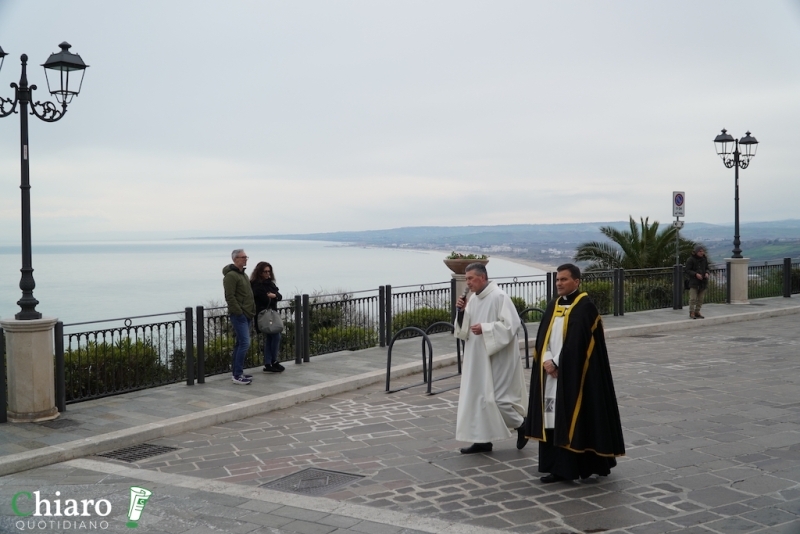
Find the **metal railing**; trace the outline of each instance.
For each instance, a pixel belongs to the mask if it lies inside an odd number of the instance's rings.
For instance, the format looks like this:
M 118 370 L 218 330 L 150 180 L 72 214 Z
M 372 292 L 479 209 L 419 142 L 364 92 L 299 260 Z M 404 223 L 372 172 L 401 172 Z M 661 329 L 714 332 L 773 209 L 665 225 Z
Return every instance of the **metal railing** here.
M 226 307 L 198 307 L 175 312 L 70 324 L 57 323 L 55 332 L 57 406 L 62 412 L 66 404 L 187 380 L 188 385 L 204 381 L 206 376 L 230 372 L 234 337 Z M 410 286 L 383 286 L 375 290 L 323 295 L 298 295 L 279 304 L 279 312 L 285 324 L 280 346 L 280 361 L 295 359 L 296 364 L 307 362 L 312 355 L 382 346 L 400 330 L 418 336 L 411 326 L 424 331 L 433 323 L 453 321 L 452 281 Z M 601 314 L 624 315 L 625 311 L 637 311 L 670 307 L 672 269 L 621 270 L 584 272 L 582 289 L 588 292 Z M 759 298 L 800 293 L 800 263 L 787 258 L 781 262 L 769 262 L 749 267 L 749 297 Z M 553 274 L 541 276 L 498 278 L 497 283 L 519 305 L 541 307 L 553 293 Z M 712 266 L 705 302 L 724 303 L 728 293 L 726 268 Z M 251 345 L 246 357 L 245 367 L 261 366 L 263 362 L 263 336 L 253 328 Z M 7 410 L 3 409 L 7 394 L 4 362 L 0 357 L 0 423 Z M 688 303 L 688 292 L 681 290 L 682 302 Z M 538 320 L 538 315 L 524 319 L 530 322 Z
M 646 269 L 624 270 L 624 312 L 633 312 L 656 309 L 668 308 L 673 306 L 673 268 Z
M 379 293 L 374 290 L 327 295 L 303 296 L 303 317 L 307 317 L 308 347 L 303 357 L 348 350 L 358 350 L 375 346 L 380 343 L 379 326 Z
M 763 298 L 781 296 L 783 295 L 784 270 L 784 262 L 774 262 L 752 263 L 748 266 L 748 298 Z
M 430 326 L 438 322 L 448 322 L 452 321 L 451 296 L 451 281 L 417 285 L 395 286 L 385 285 L 386 312 L 387 316 L 386 327 L 386 338 L 391 339 L 402 330 L 400 339 L 419 336 L 415 330 L 403 330 L 409 327 L 416 327 L 424 331 Z M 437 327 L 428 334 L 445 332 L 446 328 Z
M 531 276 L 509 277 L 501 277 L 493 279 L 497 284 L 512 300 L 518 313 L 528 308 L 537 308 L 542 309 L 546 307 L 548 300 L 548 279 L 547 275 L 529 275 Z M 520 318 L 527 322 L 534 322 L 539 320 L 540 316 L 537 312 L 531 312 Z
M 617 300 L 615 290 L 615 283 L 616 277 L 614 271 L 589 271 L 582 273 L 581 290 L 587 292 L 601 315 L 611 314 L 615 312 L 615 303 Z
M 64 324 L 59 321 L 56 325 L 56 387 L 58 403 L 63 404 L 92 399 L 179 382 L 186 376 L 186 327 L 192 320 L 180 312 L 166 313 L 79 323 Z M 64 333 L 64 329 L 73 329 L 78 326 L 105 324 L 105 327 L 90 330 Z M 136 320 L 156 317 L 172 317 L 166 320 L 136 325 Z

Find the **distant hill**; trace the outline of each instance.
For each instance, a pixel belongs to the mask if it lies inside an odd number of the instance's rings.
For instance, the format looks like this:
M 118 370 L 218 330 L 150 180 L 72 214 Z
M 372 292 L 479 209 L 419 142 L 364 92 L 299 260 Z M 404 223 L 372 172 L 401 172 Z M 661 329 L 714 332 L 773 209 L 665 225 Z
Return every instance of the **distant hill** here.
M 363 231 L 347 231 L 305 234 L 290 234 L 266 236 L 249 236 L 275 239 L 316 240 L 352 243 L 364 246 L 470 251 L 524 258 L 551 263 L 571 260 L 575 248 L 583 242 L 605 239 L 599 231 L 600 226 L 610 226 L 621 229 L 629 228 L 629 221 L 587 223 L 495 225 L 491 226 L 425 226 Z M 800 258 L 800 219 L 778 221 L 742 223 L 740 229 L 743 250 L 746 256 L 754 260 L 772 260 L 784 257 Z M 681 235 L 706 244 L 712 261 L 718 262 L 732 254 L 733 225 L 717 225 L 699 222 L 686 224 Z M 669 225 L 672 220 L 660 222 Z

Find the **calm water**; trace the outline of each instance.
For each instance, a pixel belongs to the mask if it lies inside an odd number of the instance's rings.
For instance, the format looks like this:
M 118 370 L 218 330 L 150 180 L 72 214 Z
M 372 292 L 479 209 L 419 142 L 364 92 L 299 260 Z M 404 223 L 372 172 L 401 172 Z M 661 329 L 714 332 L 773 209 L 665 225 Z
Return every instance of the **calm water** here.
M 214 239 L 129 242 L 79 243 L 35 246 L 32 252 L 35 284 L 34 296 L 40 303 L 36 309 L 46 316 L 58 317 L 66 323 L 179 311 L 213 302 L 224 304 L 221 268 L 231 263 L 230 253 L 233 248 L 244 248 L 249 256 L 247 274 L 260 261 L 269 261 L 274 267 L 278 285 L 285 299 L 303 293 L 369 290 L 387 284 L 396 286 L 450 281 L 450 272 L 442 261 L 445 255 L 441 252 L 349 247 L 337 243 L 303 241 Z M 21 297 L 19 286 L 21 259 L 19 247 L 0 246 L 0 318 L 11 318 L 20 310 L 16 303 Z M 539 269 L 492 257 L 487 267 L 491 277 L 518 276 L 541 274 Z

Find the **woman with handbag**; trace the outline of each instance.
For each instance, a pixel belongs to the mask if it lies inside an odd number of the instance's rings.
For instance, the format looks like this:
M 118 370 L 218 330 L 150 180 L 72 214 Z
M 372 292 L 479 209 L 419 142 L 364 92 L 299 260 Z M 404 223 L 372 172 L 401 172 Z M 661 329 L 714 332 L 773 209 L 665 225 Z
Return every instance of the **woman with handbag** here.
M 277 304 L 282 298 L 276 285 L 274 272 L 270 263 L 262 261 L 257 264 L 250 277 L 251 285 L 256 306 L 257 323 L 264 339 L 264 365 L 263 372 L 268 373 L 279 373 L 284 371 L 285 367 L 280 364 L 278 355 L 281 337 L 281 332 L 276 330 L 282 330 L 282 324 L 277 328 L 266 328 L 267 332 L 260 326 L 265 323 L 263 315 L 268 314 L 272 311 L 273 315 L 277 315 Z

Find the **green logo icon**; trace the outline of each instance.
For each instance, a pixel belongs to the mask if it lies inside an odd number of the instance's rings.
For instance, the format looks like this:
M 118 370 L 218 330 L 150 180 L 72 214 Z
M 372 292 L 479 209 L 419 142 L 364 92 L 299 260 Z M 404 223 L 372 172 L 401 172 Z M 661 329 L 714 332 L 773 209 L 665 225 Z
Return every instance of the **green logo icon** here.
M 130 502 L 128 514 L 128 521 L 125 525 L 130 528 L 138 528 L 138 522 L 143 512 L 146 502 L 152 494 L 152 492 L 145 488 L 133 486 L 135 487 L 130 487 Z

